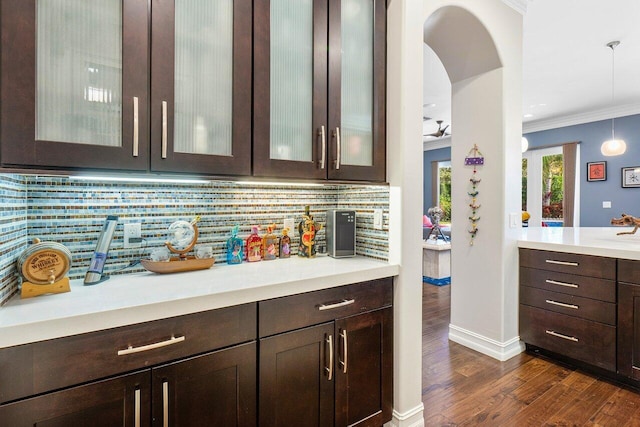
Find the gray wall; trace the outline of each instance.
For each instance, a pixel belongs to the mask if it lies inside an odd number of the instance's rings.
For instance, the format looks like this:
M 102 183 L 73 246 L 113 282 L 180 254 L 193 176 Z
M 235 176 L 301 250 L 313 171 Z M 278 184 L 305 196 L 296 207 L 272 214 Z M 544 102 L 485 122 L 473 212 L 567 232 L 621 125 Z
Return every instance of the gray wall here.
M 427 213 L 428 208 L 432 207 L 431 203 L 432 195 L 432 182 L 431 161 L 447 161 L 451 159 L 451 150 L 448 146 L 447 148 L 435 149 L 437 150 L 424 151 L 423 155 L 424 163 L 424 167 L 423 186 L 424 190 L 423 207 L 423 214 Z
M 547 145 L 575 141 L 580 141 L 580 225 L 587 227 L 608 226 L 612 217 L 619 217 L 622 212 L 640 217 L 640 188 L 621 188 L 621 167 L 640 166 L 640 115 L 634 115 L 615 119 L 616 138 L 625 139 L 627 146 L 627 151 L 623 156 L 606 157 L 601 154 L 600 147 L 603 141 L 611 138 L 611 120 L 605 120 L 526 134 L 531 148 Z M 594 161 L 607 161 L 607 181 L 587 182 L 586 163 Z M 612 209 L 607 209 L 602 208 L 602 201 L 611 201 Z
M 602 142 L 611 137 L 611 119 L 526 134 L 530 149 L 547 145 L 559 145 L 566 142 L 580 141 L 580 225 L 586 227 L 609 226 L 611 217 L 619 217 L 621 212 L 640 217 L 640 188 L 621 188 L 621 167 L 640 166 L 640 115 L 632 115 L 615 119 L 616 138 L 625 139 L 628 151 L 622 156 L 606 157 L 601 154 L 600 149 Z M 431 199 L 431 162 L 450 159 L 450 147 L 424 152 L 424 199 L 425 213 Z M 607 161 L 607 181 L 587 182 L 586 177 L 586 162 Z M 612 209 L 602 209 L 602 201 L 611 201 Z

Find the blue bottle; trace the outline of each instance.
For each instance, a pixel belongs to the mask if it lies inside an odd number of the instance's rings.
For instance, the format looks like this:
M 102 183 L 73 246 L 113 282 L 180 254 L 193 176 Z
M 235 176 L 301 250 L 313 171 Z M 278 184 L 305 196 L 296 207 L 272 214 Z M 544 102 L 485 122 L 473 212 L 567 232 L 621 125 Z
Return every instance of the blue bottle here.
M 231 237 L 227 241 L 227 264 L 241 264 L 243 259 L 244 251 L 244 240 L 238 237 L 237 236 L 239 230 L 239 226 L 235 225 L 231 232 Z

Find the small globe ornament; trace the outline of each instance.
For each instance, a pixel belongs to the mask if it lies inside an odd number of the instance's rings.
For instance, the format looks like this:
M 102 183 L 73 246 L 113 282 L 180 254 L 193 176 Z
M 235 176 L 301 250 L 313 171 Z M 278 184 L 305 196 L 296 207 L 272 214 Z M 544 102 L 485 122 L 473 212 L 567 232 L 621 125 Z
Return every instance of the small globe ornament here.
M 167 241 L 165 243 L 166 246 L 171 252 L 179 254 L 181 259 L 186 259 L 186 253 L 194 247 L 197 241 L 199 235 L 198 228 L 196 224 L 201 218 L 197 216 L 191 221 L 180 220 L 172 223 L 168 229 Z
M 185 221 L 181 220 L 182 221 L 177 221 L 171 224 L 168 230 L 167 240 L 176 250 L 180 251 L 184 250 L 190 246 L 194 239 L 195 233 L 193 226 L 190 222 Z

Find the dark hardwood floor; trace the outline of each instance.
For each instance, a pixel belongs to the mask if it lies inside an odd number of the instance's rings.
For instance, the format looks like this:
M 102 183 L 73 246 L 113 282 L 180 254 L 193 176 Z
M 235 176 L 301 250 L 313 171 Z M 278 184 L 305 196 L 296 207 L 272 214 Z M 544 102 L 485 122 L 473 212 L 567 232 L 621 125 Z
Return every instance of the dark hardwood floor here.
M 423 285 L 423 400 L 426 426 L 474 426 L 478 425 L 515 427 L 524 426 L 573 426 L 640 427 L 640 393 L 631 389 L 623 388 L 590 374 L 556 363 L 544 358 L 523 353 L 505 362 L 501 362 L 455 343 L 448 341 L 448 327 L 450 316 L 450 286 Z

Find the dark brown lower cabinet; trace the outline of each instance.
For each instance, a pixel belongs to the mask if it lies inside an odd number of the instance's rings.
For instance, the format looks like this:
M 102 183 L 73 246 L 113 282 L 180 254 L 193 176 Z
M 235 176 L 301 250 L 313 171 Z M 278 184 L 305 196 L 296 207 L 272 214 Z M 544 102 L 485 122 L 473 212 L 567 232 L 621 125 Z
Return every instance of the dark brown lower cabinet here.
M 336 396 L 336 426 L 380 426 L 391 419 L 392 409 L 392 373 L 393 367 L 392 328 L 393 308 L 387 308 L 342 319 L 336 320 L 337 351 L 335 384 Z
M 392 373 L 393 369 L 392 328 L 393 311 L 391 307 L 340 319 L 319 325 L 260 339 L 260 405 L 260 427 L 311 426 L 380 426 L 391 419 L 392 403 Z
M 640 284 L 621 283 L 618 284 L 618 340 L 617 367 L 618 373 L 634 380 L 640 380 Z
M 39 396 L 0 406 L 0 426 L 5 427 L 85 427 L 110 427 L 123 426 L 130 427 L 150 425 L 150 370 L 142 372 L 121 376 Z
M 123 426 L 130 427 L 151 426 L 227 426 L 248 427 L 256 425 L 256 343 L 252 342 L 163 365 L 137 373 L 96 382 L 0 406 L 0 427 L 36 426 L 41 427 L 110 427 Z
M 256 344 L 252 342 L 165 365 L 152 369 L 152 409 L 154 426 L 226 426 L 249 427 L 256 425 Z
M 260 370 L 259 391 L 260 427 L 291 426 L 308 427 L 315 426 L 333 426 L 334 410 L 333 371 L 330 364 L 333 360 L 332 351 L 335 347 L 333 321 L 319 325 L 281 334 L 260 340 Z

